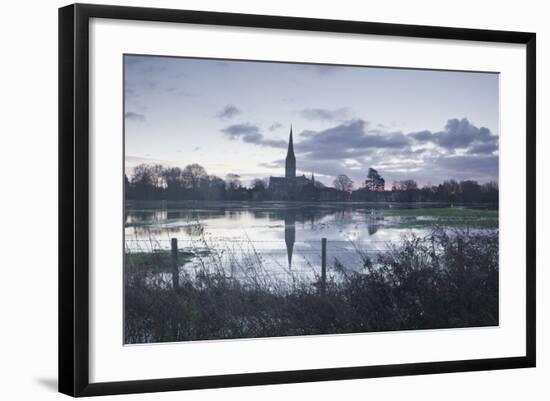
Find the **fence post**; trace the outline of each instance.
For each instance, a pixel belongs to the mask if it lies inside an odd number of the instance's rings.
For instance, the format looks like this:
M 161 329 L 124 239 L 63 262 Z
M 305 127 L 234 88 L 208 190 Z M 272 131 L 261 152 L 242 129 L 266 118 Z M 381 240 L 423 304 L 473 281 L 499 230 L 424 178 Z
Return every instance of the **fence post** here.
M 171 251 L 172 273 L 172 277 L 174 291 L 175 290 L 179 289 L 179 280 L 178 257 L 178 243 L 177 238 L 172 238 L 171 241 Z
M 326 238 L 322 238 L 322 262 L 321 283 L 321 289 L 322 293 L 324 293 L 326 288 L 326 269 L 327 249 L 327 240 Z
M 463 272 L 465 268 L 464 263 L 463 244 L 463 239 L 460 237 L 458 237 L 457 240 L 458 261 L 460 271 Z

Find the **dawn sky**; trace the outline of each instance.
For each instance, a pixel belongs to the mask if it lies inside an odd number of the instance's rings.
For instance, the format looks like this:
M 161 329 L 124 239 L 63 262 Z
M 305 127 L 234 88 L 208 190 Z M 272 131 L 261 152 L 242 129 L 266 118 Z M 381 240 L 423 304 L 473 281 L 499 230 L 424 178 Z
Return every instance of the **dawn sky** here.
M 293 127 L 298 174 L 314 175 L 329 186 L 337 174 L 347 174 L 360 188 L 370 166 L 376 168 L 389 185 L 396 180 L 414 179 L 421 185 L 439 183 L 447 179 L 474 179 L 481 183 L 498 180 L 499 91 L 498 74 L 296 64 L 139 56 L 125 56 L 125 138 L 126 172 L 131 175 L 131 169 L 142 162 L 184 167 L 188 164 L 199 163 L 211 174 L 224 178 L 227 173 L 239 174 L 246 185 L 251 179 L 283 175 L 290 123 Z

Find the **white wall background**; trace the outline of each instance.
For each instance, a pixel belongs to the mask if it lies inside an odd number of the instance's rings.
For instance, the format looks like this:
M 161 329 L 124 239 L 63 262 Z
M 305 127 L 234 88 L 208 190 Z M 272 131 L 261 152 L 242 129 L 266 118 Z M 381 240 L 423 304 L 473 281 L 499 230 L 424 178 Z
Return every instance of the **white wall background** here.
M 3 4 L 0 27 L 0 97 L 2 109 L 0 120 L 0 171 L 2 185 L 0 191 L 0 270 L 0 399 L 50 400 L 66 398 L 57 393 L 57 38 L 57 8 L 68 3 L 55 0 L 41 1 L 29 0 Z M 266 14 L 494 29 L 533 31 L 537 33 L 538 83 L 537 87 L 538 173 L 538 368 L 532 369 L 390 378 L 186 392 L 124 396 L 117 399 L 175 400 L 184 397 L 190 400 L 258 400 L 304 399 L 329 400 L 352 398 L 426 400 L 464 400 L 471 399 L 518 400 L 550 400 L 550 352 L 546 328 L 550 297 L 543 291 L 550 283 L 550 277 L 544 267 L 546 258 L 550 257 L 547 241 L 550 215 L 542 206 L 550 200 L 550 190 L 544 187 L 546 173 L 550 168 L 550 159 L 543 159 L 550 143 L 546 135 L 550 122 L 544 111 L 549 108 L 550 83 L 545 70 L 549 70 L 550 44 L 550 27 L 545 2 L 533 0 L 508 2 L 493 0 L 465 0 L 450 2 L 431 0 L 374 2 L 346 0 L 322 3 L 318 0 L 282 0 L 261 2 L 252 0 L 124 1 L 108 0 L 112 4 L 225 11 Z

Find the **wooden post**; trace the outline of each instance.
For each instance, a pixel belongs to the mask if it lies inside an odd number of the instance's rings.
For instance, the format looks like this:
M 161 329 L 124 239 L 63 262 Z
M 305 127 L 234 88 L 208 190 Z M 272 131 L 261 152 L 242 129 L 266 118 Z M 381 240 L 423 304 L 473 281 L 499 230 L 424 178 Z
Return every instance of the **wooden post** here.
M 459 268 L 461 272 L 464 272 L 464 267 L 465 269 L 464 263 L 463 244 L 463 239 L 460 237 L 458 237 L 457 240 L 457 244 L 458 262 Z
M 177 238 L 172 238 L 171 241 L 171 252 L 172 270 L 172 274 L 173 286 L 174 290 L 180 289 L 179 288 L 179 280 L 178 257 L 178 243 Z
M 431 259 L 432 267 L 433 268 L 435 269 L 437 265 L 436 260 L 435 245 L 434 241 L 434 237 L 433 232 L 430 238 L 431 242 L 431 251 L 430 255 Z
M 321 288 L 323 293 L 325 292 L 326 286 L 326 269 L 327 249 L 327 240 L 326 238 L 322 238 L 322 261 Z

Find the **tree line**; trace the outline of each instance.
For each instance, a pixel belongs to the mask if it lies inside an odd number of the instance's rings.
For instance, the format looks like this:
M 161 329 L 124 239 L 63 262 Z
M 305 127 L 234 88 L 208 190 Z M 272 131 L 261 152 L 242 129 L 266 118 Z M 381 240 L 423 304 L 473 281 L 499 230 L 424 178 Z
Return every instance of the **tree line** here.
M 269 189 L 269 181 L 259 178 L 254 179 L 249 186 L 244 186 L 239 175 L 232 173 L 227 174 L 223 179 L 215 175 L 209 175 L 203 166 L 195 163 L 182 168 L 157 165 L 142 164 L 133 168 L 130 178 L 125 174 L 125 196 L 127 200 L 228 200 L 232 201 L 277 200 Z M 337 200 L 385 202 L 432 202 L 467 203 L 471 202 L 498 203 L 498 183 L 492 182 L 481 184 L 474 180 L 459 181 L 451 179 L 437 185 L 427 185 L 420 187 L 416 181 L 410 179 L 395 182 L 388 188 L 385 180 L 375 168 L 369 168 L 364 180 L 357 189 L 354 182 L 345 174 L 338 175 L 333 182 L 333 188 L 327 188 L 318 181 L 312 181 L 293 196 L 293 200 L 319 200 L 318 194 L 324 191 L 337 191 Z

